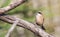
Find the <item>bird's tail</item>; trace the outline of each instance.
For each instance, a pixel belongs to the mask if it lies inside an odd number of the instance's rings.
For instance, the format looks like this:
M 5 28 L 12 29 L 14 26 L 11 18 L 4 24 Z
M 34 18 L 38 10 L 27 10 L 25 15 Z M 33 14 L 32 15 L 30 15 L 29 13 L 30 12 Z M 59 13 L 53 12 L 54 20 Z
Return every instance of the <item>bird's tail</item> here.
M 42 29 L 45 30 L 44 26 L 41 26 Z
M 42 23 L 42 27 L 41 24 L 40 26 L 44 31 L 45 29 L 45 28 Z M 39 25 L 38 23 L 35 24 Z

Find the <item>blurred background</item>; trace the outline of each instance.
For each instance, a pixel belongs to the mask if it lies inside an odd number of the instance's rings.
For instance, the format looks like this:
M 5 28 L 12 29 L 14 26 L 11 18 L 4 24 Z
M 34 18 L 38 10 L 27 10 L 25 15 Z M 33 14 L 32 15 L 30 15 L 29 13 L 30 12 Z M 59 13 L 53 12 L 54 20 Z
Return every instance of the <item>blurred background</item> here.
M 16 16 L 19 18 L 26 20 L 26 21 L 34 23 L 35 21 L 35 14 L 39 11 L 41 11 L 43 13 L 45 21 L 44 19 L 44 27 L 46 28 L 46 32 L 49 32 L 47 33 L 52 34 L 57 37 L 60 37 L 60 0 L 28 0 L 28 1 L 24 3 L 16 8 L 6 13 L 7 14 L 11 15 Z M 19 27 L 17 26 L 14 30 L 12 34 L 11 33 L 11 37 L 38 37 L 35 35 L 30 31 L 21 27 Z M 4 37 L 11 26 L 9 23 L 6 23 L 2 21 L 0 21 L 0 37 Z M 0 8 L 8 6 L 9 4 L 12 0 L 0 0 Z

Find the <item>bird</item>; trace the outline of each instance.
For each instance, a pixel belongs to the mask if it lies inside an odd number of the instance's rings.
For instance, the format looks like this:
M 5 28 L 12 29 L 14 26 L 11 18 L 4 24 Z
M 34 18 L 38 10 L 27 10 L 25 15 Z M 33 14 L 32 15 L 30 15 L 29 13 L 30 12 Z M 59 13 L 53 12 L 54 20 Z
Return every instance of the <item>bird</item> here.
M 43 13 L 42 15 L 41 11 L 40 11 L 36 13 L 36 24 L 42 28 L 44 31 L 45 29 L 43 25 L 44 21 Z

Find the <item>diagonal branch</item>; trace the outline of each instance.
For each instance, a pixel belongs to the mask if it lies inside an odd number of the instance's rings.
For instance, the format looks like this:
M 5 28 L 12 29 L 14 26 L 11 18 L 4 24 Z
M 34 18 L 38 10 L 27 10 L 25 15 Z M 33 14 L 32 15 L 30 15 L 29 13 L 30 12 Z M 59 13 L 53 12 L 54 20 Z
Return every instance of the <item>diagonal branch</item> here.
M 19 19 L 19 24 L 18 22 L 17 26 L 20 26 L 29 30 L 41 37 L 55 37 L 47 33 L 36 25 L 36 26 L 33 24 L 21 19 Z M 10 23 L 14 23 L 15 19 L 16 21 L 15 17 L 7 15 L 5 16 L 0 16 L 0 19 L 6 22 Z
M 21 19 L 19 19 L 19 21 L 17 25 L 18 26 L 25 28 L 31 31 L 36 34 L 40 37 L 55 37 L 47 33 L 36 25 L 33 24 L 28 22 Z M 12 1 L 10 4 L 11 5 L 6 6 L 8 7 L 0 8 L 0 14 L 4 13 L 13 9 L 25 2 L 27 0 L 17 0 L 17 2 Z M 17 20 L 15 19 L 16 17 L 5 15 L 4 16 L 0 16 L 0 19 L 3 21 L 11 24 L 15 22 L 13 21 Z
M 25 2 L 27 0 L 17 0 L 17 2 L 11 1 L 10 5 L 6 6 L 7 7 L 0 8 L 0 14 L 4 13 L 13 9 Z

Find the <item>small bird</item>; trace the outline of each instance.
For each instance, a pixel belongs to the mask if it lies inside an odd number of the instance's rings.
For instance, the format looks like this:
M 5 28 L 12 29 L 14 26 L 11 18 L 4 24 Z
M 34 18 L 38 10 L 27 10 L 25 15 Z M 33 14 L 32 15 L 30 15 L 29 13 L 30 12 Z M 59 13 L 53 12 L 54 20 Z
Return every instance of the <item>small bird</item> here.
M 37 12 L 36 17 L 36 24 L 40 26 L 43 30 L 45 30 L 44 25 L 43 27 L 44 19 L 43 14 L 41 12 Z

